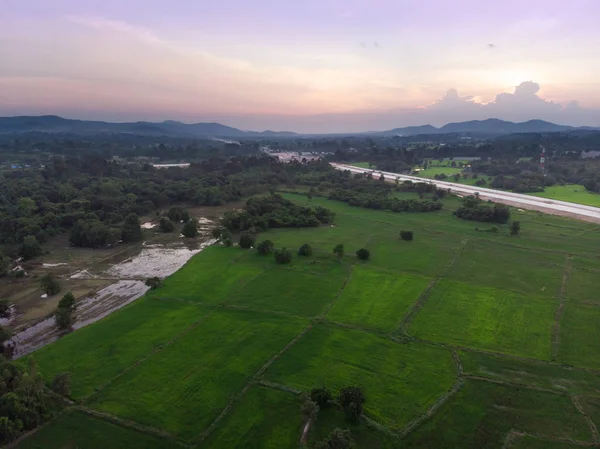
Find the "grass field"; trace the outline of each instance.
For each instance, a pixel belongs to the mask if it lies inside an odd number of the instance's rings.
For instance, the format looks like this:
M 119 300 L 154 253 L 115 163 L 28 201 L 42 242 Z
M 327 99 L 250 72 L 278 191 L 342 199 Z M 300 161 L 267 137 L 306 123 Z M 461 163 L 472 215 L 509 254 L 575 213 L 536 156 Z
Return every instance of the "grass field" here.
M 482 287 L 460 282 L 444 280 L 435 287 L 423 309 L 419 312 L 410 329 L 410 333 L 418 337 L 439 342 L 445 342 L 469 347 L 549 360 L 551 351 L 551 333 L 554 315 L 557 305 L 552 300 L 517 294 L 490 287 Z
M 351 426 L 337 407 L 320 411 L 309 436 L 310 447 L 336 427 L 350 427 L 358 448 L 502 448 L 510 431 L 534 434 L 536 438 L 514 433 L 508 448 L 570 448 L 556 437 L 591 444 L 592 432 L 569 396 L 575 394 L 582 408 L 600 427 L 600 310 L 595 288 L 600 268 L 600 226 L 532 212 L 512 210 L 513 217 L 521 222 L 521 235 L 509 236 L 508 225 L 499 226 L 499 233 L 485 232 L 491 224 L 460 220 L 451 214 L 461 202 L 455 198 L 444 198 L 442 210 L 430 213 L 398 213 L 363 209 L 317 197 L 287 193 L 283 196 L 304 205 L 328 207 L 337 213 L 334 224 L 315 228 L 270 230 L 259 237 L 296 252 L 304 242 L 313 246 L 313 257 L 297 257 L 286 267 L 276 265 L 272 256 L 259 256 L 256 251 L 215 245 L 197 255 L 155 291 L 103 320 L 70 334 L 33 354 L 47 380 L 61 371 L 72 373 L 72 398 L 84 406 L 125 421 L 120 426 L 70 410 L 21 443 L 18 448 L 170 447 L 178 441 L 197 447 L 297 448 L 303 423 L 300 394 L 323 384 L 336 393 L 346 385 L 364 387 L 366 420 Z M 171 436 L 163 440 L 131 428 L 131 421 Z M 358 261 L 355 252 L 363 246 L 372 252 L 369 261 Z M 339 261 L 331 252 L 337 243 L 345 244 L 345 256 Z M 399 239 L 400 230 L 413 230 L 415 238 L 410 243 Z M 438 399 L 442 401 L 429 418 L 421 420 Z M 399 198 L 414 198 L 414 194 L 398 193 Z
M 198 437 L 218 415 L 228 401 L 265 363 L 286 346 L 307 324 L 303 321 L 277 316 L 268 316 L 246 311 L 220 311 L 212 314 L 203 323 L 170 346 L 129 371 L 92 399 L 92 406 L 96 409 L 163 429 L 185 440 L 192 440 Z
M 388 272 L 374 269 L 362 265 L 355 268 L 341 296 L 327 315 L 328 319 L 383 331 L 390 331 L 396 328 L 429 283 L 429 279 L 425 277 L 399 274 L 395 276 Z
M 541 197 L 587 205 L 596 207 L 600 207 L 600 194 L 588 192 L 582 185 L 570 184 L 571 185 L 546 187 L 544 192 L 539 192 L 533 193 L 530 195 Z
M 530 436 L 523 436 L 515 439 L 515 441 L 508 447 L 511 449 L 579 449 L 583 446 L 579 445 L 560 441 L 553 441 Z
M 345 386 L 355 384 L 364 387 L 368 400 L 365 406 L 368 415 L 392 428 L 399 428 L 415 418 L 453 385 L 456 375 L 456 369 L 449 351 L 420 344 L 401 344 L 357 330 L 340 328 L 333 326 L 317 325 L 289 351 L 270 367 L 266 374 L 267 379 L 274 382 L 292 386 L 305 391 L 320 385 L 325 385 L 336 391 Z
M 427 422 L 409 436 L 405 442 L 405 448 L 415 449 L 430 448 L 459 449 L 472 449 L 503 448 L 503 442 L 509 431 L 533 432 L 556 438 L 569 438 L 581 441 L 591 442 L 592 434 L 585 420 L 568 397 L 554 394 L 475 381 L 467 381 L 460 391 L 442 406 L 433 419 Z
M 97 449 L 174 449 L 181 447 L 171 441 L 155 437 L 92 417 L 80 412 L 68 411 L 34 434 L 17 445 L 17 449 L 69 449 L 74 448 Z

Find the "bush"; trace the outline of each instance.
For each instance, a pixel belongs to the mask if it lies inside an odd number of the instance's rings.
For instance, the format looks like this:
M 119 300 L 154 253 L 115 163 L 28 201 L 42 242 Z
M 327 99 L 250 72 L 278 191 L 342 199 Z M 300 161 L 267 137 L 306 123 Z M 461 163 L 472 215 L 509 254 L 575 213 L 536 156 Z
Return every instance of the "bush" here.
M 146 279 L 145 284 L 147 286 L 152 290 L 158 289 L 162 284 L 162 280 L 157 277 L 153 277 L 151 278 Z
M 363 260 L 365 261 L 369 259 L 370 255 L 370 254 L 369 250 L 362 248 L 356 252 L 357 257 L 361 260 Z
M 343 244 L 339 244 L 335 246 L 333 250 L 333 253 L 337 255 L 338 259 L 342 260 L 341 259 L 344 255 L 344 246 Z
M 301 256 L 312 256 L 312 247 L 308 244 L 303 244 L 300 248 L 298 252 L 298 255 Z
M 52 381 L 51 388 L 54 392 L 62 396 L 66 397 L 70 396 L 71 376 L 69 372 L 64 372 L 56 374 Z
M 233 244 L 233 239 L 232 241 L 231 237 L 227 237 L 223 239 L 223 244 L 227 247 L 231 247 Z
M 363 407 L 366 399 L 361 388 L 354 386 L 350 386 L 341 389 L 338 400 L 346 415 L 347 420 L 353 423 L 358 423 L 359 420 L 363 412 Z
M 332 396 L 329 390 L 324 386 L 313 388 L 310 392 L 310 396 L 312 401 L 316 402 L 318 406 L 322 409 L 326 408 L 330 406 L 330 401 L 332 400 Z
M 520 222 L 521 221 L 514 221 L 511 223 L 510 230 L 511 235 L 518 235 L 520 232 L 520 227 L 521 229 Z
M 73 308 L 75 305 L 75 298 L 71 292 L 67 292 L 61 299 L 58 304 L 59 309 L 60 308 Z
M 169 218 L 165 217 L 161 217 L 159 223 L 159 228 L 161 232 L 165 233 L 169 233 L 174 231 L 175 230 L 175 226 L 174 224 Z
M 355 447 L 354 442 L 352 438 L 350 430 L 346 429 L 335 428 L 325 439 L 319 442 L 315 445 L 315 449 L 351 449 Z
M 49 296 L 55 295 L 60 292 L 61 288 L 59 283 L 51 273 L 44 275 L 41 279 L 41 286 L 43 291 Z
M 19 251 L 24 260 L 29 260 L 34 258 L 42 254 L 42 248 L 35 236 L 31 235 L 25 237 Z
M 407 241 L 412 241 L 413 239 L 413 232 L 411 231 L 401 231 L 400 234 L 401 239 Z
M 6 300 L 0 300 L 0 318 L 9 318 L 11 313 L 10 308 L 10 303 Z
M 180 207 L 171 207 L 167 214 L 168 217 L 171 221 L 179 223 L 182 221 L 184 222 L 188 222 L 190 220 L 190 216 L 188 211 L 184 208 Z
M 292 252 L 285 248 L 281 248 L 283 249 L 275 250 L 274 256 L 276 263 L 281 264 L 287 264 L 291 262 L 292 260 Z
M 59 329 L 66 330 L 70 330 L 72 327 L 74 321 L 73 310 L 69 308 L 62 308 L 58 307 L 55 313 L 55 323 Z
M 242 248 L 248 249 L 254 246 L 256 239 L 252 234 L 245 233 L 240 236 L 239 245 Z
M 260 254 L 265 255 L 269 254 L 273 251 L 274 247 L 274 243 L 270 240 L 264 240 L 257 245 L 257 249 L 259 253 Z
M 182 230 L 182 235 L 187 238 L 192 238 L 197 236 L 198 234 L 197 224 L 195 220 L 191 219 L 189 219 L 185 224 Z

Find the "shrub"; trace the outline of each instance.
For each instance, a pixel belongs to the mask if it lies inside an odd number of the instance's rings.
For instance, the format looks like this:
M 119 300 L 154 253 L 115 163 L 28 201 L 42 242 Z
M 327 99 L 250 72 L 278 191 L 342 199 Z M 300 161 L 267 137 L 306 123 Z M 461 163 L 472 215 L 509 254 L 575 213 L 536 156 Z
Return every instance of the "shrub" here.
M 242 248 L 248 249 L 254 246 L 256 239 L 254 235 L 246 233 L 245 233 L 240 236 L 239 245 Z
M 520 232 L 520 227 L 521 229 L 520 222 L 521 221 L 514 221 L 511 223 L 510 230 L 511 235 L 518 235 Z
M 30 235 L 25 237 L 22 244 L 20 248 L 20 254 L 24 260 L 29 260 L 34 258 L 42 254 L 42 249 L 40 244 L 34 235 Z
M 260 254 L 265 255 L 269 254 L 273 251 L 274 247 L 274 243 L 270 240 L 264 240 L 257 245 L 257 249 L 259 253 Z
M 231 247 L 233 244 L 233 239 L 232 241 L 231 237 L 227 237 L 223 239 L 223 244 L 227 247 Z
M 366 399 L 361 388 L 354 386 L 350 386 L 341 389 L 338 400 L 346 415 L 347 420 L 353 423 L 357 423 L 359 420 L 363 412 L 363 407 Z
M 44 275 L 41 279 L 41 286 L 43 291 L 49 296 L 55 295 L 60 292 L 61 288 L 59 283 L 51 273 Z
M 159 229 L 164 233 L 169 233 L 174 231 L 175 230 L 175 226 L 174 224 L 169 218 L 165 217 L 161 217 L 159 221 Z
M 312 256 L 312 248 L 308 243 L 307 245 L 306 243 L 302 245 L 299 250 L 298 253 L 299 256 Z
M 317 443 L 314 447 L 316 449 L 351 449 L 355 447 L 354 442 L 352 438 L 350 430 L 346 429 L 335 428 L 325 439 Z
M 198 236 L 198 232 L 196 220 L 190 219 L 185 223 L 185 224 L 182 230 L 182 233 L 184 237 L 188 238 L 192 238 Z
M 318 406 L 322 409 L 326 408 L 330 406 L 330 401 L 332 400 L 332 396 L 329 390 L 324 386 L 313 388 L 310 392 L 310 396 L 312 401 L 316 402 Z
M 67 292 L 61 299 L 58 304 L 59 309 L 60 308 L 73 308 L 75 305 L 75 298 L 71 292 Z
M 370 256 L 370 251 L 364 248 L 360 248 L 356 253 L 357 257 L 361 260 L 368 260 Z
M 10 307 L 10 303 L 6 300 L 0 300 L 0 318 L 9 318 L 11 314 Z
M 182 221 L 187 223 L 190 219 L 189 213 L 186 208 L 178 207 L 171 207 L 167 215 L 169 219 L 173 221 L 178 223 Z
M 283 249 L 275 250 L 274 256 L 276 263 L 281 264 L 287 264 L 291 262 L 292 260 L 292 252 L 285 248 L 281 248 Z
M 158 289 L 162 284 L 162 280 L 157 277 L 153 277 L 151 278 L 146 279 L 145 284 L 147 286 L 152 290 Z
M 66 372 L 56 374 L 52 381 L 51 388 L 54 392 L 62 396 L 68 397 L 70 395 L 71 377 L 70 373 Z
M 338 259 L 342 260 L 341 259 L 344 255 L 344 246 L 343 244 L 339 244 L 335 246 L 333 250 L 333 253 L 337 255 Z
M 411 231 L 401 231 L 400 234 L 401 239 L 407 241 L 412 241 L 413 239 L 413 232 Z

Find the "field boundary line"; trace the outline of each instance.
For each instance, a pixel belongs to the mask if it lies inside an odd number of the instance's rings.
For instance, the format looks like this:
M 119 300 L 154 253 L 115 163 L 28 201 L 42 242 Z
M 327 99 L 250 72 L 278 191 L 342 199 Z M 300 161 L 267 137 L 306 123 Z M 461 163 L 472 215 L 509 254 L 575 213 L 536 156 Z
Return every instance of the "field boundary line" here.
M 310 316 L 302 316 L 290 314 L 286 312 L 270 310 L 262 309 L 257 309 L 241 305 L 229 304 L 222 304 L 217 306 L 218 309 L 224 309 L 244 311 L 254 312 L 260 314 L 281 316 L 303 320 L 310 320 L 314 317 Z
M 463 367 L 457 351 L 452 348 L 452 356 L 456 369 L 456 380 L 452 388 L 441 396 L 420 416 L 410 422 L 399 432 L 399 436 L 401 439 L 405 438 L 415 429 L 435 414 L 439 408 L 443 405 L 463 387 L 464 383 Z
M 350 280 L 356 264 L 352 264 L 349 269 L 347 276 L 346 276 L 342 285 L 336 295 L 334 296 L 321 315 L 318 315 L 318 318 L 324 319 L 342 294 Z
M 432 279 L 428 285 L 423 291 L 415 303 L 407 313 L 403 319 L 399 327 L 391 333 L 400 333 L 406 336 L 410 336 L 408 332 L 408 328 L 421 308 L 422 308 L 428 299 L 432 291 L 439 282 L 439 281 L 443 279 L 448 271 L 458 262 L 467 244 L 468 240 L 466 238 L 461 240 L 461 245 L 456 251 L 452 259 L 439 275 Z
M 228 413 L 234 405 L 245 393 L 251 386 L 256 384 L 259 379 L 270 366 L 292 347 L 308 332 L 314 327 L 315 323 L 314 321 L 304 329 L 286 345 L 283 349 L 278 352 L 265 363 L 250 379 L 241 390 L 232 397 L 225 407 L 217 417 L 204 432 L 200 435 L 198 440 L 194 440 L 195 443 L 199 443 L 203 441 L 212 434 L 219 423 Z
M 600 443 L 600 436 L 598 432 L 596 425 L 586 412 L 583 407 L 579 401 L 579 398 L 575 395 L 571 395 L 571 400 L 576 408 L 586 421 L 589 427 L 592 434 L 593 443 Z
M 517 439 L 526 437 L 530 437 L 550 442 L 557 442 L 570 444 L 585 447 L 598 447 L 597 443 L 570 439 L 570 438 L 555 437 L 514 430 L 513 428 L 507 435 L 505 439 L 503 444 L 502 449 L 508 449 L 515 443 Z
M 554 320 L 551 345 L 552 345 L 552 353 L 551 360 L 556 361 L 558 357 L 560 342 L 561 321 L 563 316 L 566 302 L 566 297 L 567 285 L 571 269 L 571 256 L 567 255 L 561 279 L 560 289 L 558 295 L 559 304 L 554 316 Z
M 139 359 L 131 365 L 126 368 L 118 374 L 99 387 L 91 394 L 80 399 L 79 403 L 84 404 L 98 395 L 114 382 L 130 371 L 143 363 L 151 357 L 169 347 L 188 333 L 195 329 L 213 314 L 217 308 L 209 310 L 207 314 L 201 317 L 200 319 L 193 323 L 181 332 L 165 343 L 157 347 L 140 359 Z
M 182 447 L 191 448 L 194 446 L 183 442 L 173 435 L 161 429 L 150 426 L 144 425 L 132 420 L 123 419 L 111 414 L 91 409 L 87 407 L 77 405 L 72 407 L 72 409 L 86 414 L 92 417 L 106 421 L 129 429 L 133 429 L 141 433 L 151 436 L 172 441 Z
M 289 393 L 299 395 L 303 393 L 303 391 L 286 385 L 267 381 L 265 380 L 256 381 L 256 384 L 264 387 Z
M 465 379 L 486 382 L 513 388 L 520 388 L 534 391 L 543 392 L 554 394 L 558 396 L 569 396 L 568 392 L 550 389 L 533 385 L 524 384 L 516 382 L 507 381 L 505 380 L 488 378 L 481 376 L 474 375 L 466 373 L 464 376 Z

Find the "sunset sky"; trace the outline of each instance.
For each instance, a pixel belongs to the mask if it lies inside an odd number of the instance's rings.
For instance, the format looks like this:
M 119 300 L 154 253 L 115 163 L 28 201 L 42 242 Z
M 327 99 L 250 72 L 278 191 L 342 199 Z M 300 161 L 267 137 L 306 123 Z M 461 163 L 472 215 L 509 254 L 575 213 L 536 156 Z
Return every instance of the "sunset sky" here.
M 338 132 L 376 130 L 428 123 L 439 125 L 449 122 L 494 117 L 517 121 L 539 118 L 563 124 L 600 126 L 600 0 L 590 0 L 296 0 L 0 0 L 0 116 L 54 114 L 70 118 L 128 121 L 147 120 L 215 121 L 245 129 L 269 129 L 308 132 Z

